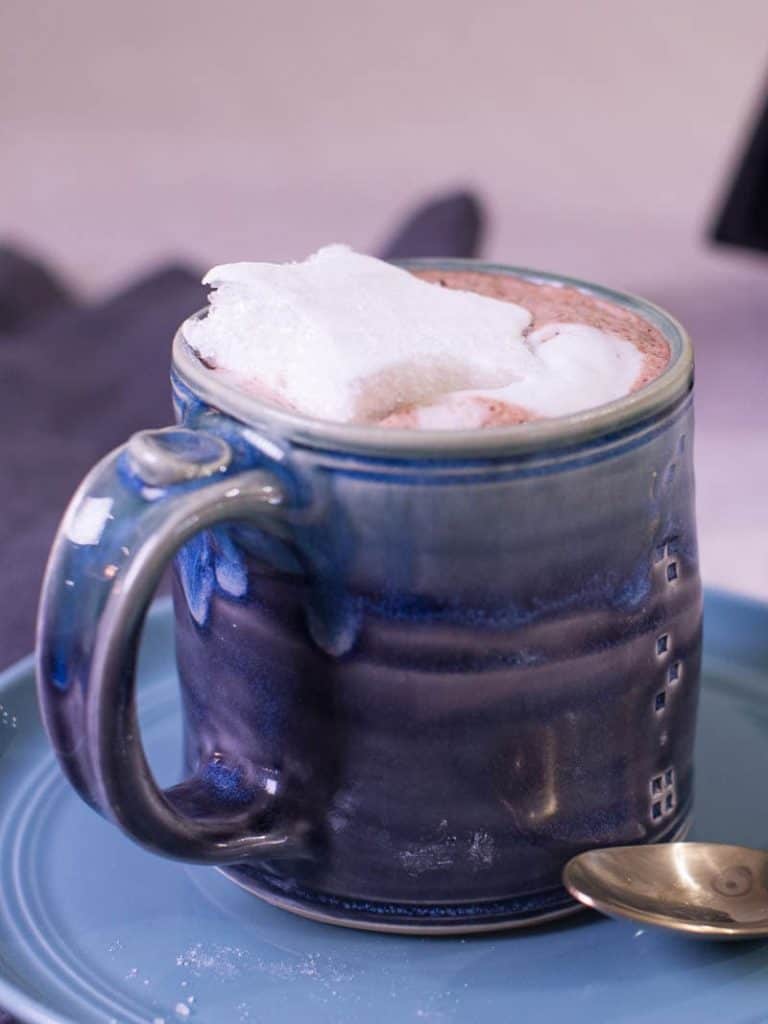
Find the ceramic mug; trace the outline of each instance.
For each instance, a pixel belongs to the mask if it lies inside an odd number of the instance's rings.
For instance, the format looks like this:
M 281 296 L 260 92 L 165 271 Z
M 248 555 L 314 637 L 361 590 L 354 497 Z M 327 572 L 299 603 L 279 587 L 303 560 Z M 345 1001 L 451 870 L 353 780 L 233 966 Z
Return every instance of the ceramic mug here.
M 479 271 L 571 285 L 637 312 L 665 333 L 672 355 L 666 371 L 639 392 L 583 413 L 505 428 L 450 432 L 402 431 L 322 422 L 262 404 L 199 362 L 180 330 L 172 348 L 177 427 L 140 433 L 92 469 L 67 510 L 48 564 L 39 620 L 38 680 L 45 725 L 67 776 L 86 800 L 141 844 L 163 855 L 220 866 L 233 880 L 274 904 L 320 920 L 380 930 L 454 932 L 518 926 L 574 910 L 559 877 L 566 860 L 588 847 L 679 839 L 689 825 L 701 631 L 692 469 L 692 353 L 688 337 L 672 318 L 644 301 L 576 281 L 470 261 L 428 261 L 422 267 Z M 162 792 L 153 779 L 140 742 L 135 703 L 135 665 L 141 622 L 168 561 L 174 561 L 177 659 L 184 705 L 184 783 Z

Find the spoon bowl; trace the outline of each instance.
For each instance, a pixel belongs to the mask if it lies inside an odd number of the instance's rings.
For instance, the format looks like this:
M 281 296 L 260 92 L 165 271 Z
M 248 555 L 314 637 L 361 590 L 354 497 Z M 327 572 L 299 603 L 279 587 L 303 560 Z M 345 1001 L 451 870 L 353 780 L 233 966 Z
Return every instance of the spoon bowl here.
M 730 940 L 768 937 L 768 853 L 740 846 L 710 843 L 680 842 L 657 845 L 615 847 L 588 851 L 577 856 L 566 865 L 562 879 L 570 893 L 583 904 L 611 917 L 628 918 L 643 924 L 671 929 L 693 937 Z

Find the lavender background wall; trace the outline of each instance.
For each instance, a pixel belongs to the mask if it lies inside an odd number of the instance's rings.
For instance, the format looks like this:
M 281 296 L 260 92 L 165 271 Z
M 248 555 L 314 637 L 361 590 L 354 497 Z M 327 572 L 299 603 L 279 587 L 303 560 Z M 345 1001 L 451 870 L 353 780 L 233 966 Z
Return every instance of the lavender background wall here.
M 113 284 L 160 255 L 187 253 L 205 262 L 227 256 L 296 257 L 332 237 L 370 246 L 413 198 L 438 186 L 470 182 L 484 192 L 495 214 L 488 254 L 646 288 L 662 276 L 679 274 L 681 257 L 702 268 L 711 263 L 696 253 L 696 242 L 768 65 L 768 8 L 762 0 L 675 0 L 664 4 L 619 0 L 460 3 L 456 0 L 335 0 L 319 5 L 300 0 L 217 0 L 216 5 L 170 0 L 104 4 L 89 0 L 6 0 L 0 7 L 0 111 L 5 230 L 47 246 L 91 289 Z
M 121 5 L 85 0 L 8 0 L 0 5 L 0 136 L 3 232 L 55 261 L 83 291 L 97 297 L 171 256 L 205 264 L 227 259 L 298 257 L 330 239 L 374 250 L 399 214 L 429 192 L 458 185 L 476 187 L 490 210 L 486 256 L 582 275 L 645 293 L 667 305 L 691 326 L 699 346 L 699 486 L 705 579 L 768 595 L 768 540 L 762 526 L 768 501 L 768 470 L 758 448 L 766 439 L 768 261 L 704 245 L 703 236 L 768 71 L 768 8 L 763 0 L 674 0 L 665 4 L 620 0 L 460 4 L 454 0 L 307 3 L 300 0 L 220 0 L 215 4 L 143 0 Z

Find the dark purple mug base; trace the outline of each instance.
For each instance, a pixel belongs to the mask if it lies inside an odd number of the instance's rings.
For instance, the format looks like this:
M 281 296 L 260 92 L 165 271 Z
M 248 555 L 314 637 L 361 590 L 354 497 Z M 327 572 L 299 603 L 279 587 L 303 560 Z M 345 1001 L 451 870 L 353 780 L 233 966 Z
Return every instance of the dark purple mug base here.
M 564 888 L 560 887 L 524 896 L 473 903 L 445 904 L 403 904 L 344 898 L 291 886 L 290 891 L 279 889 L 259 871 L 246 865 L 217 869 L 242 888 L 274 906 L 317 922 L 375 932 L 416 935 L 457 935 L 506 930 L 536 926 L 571 915 L 586 909 L 570 897 Z M 672 830 L 655 838 L 654 843 L 684 840 L 690 829 L 693 814 L 689 811 L 682 821 L 676 823 Z

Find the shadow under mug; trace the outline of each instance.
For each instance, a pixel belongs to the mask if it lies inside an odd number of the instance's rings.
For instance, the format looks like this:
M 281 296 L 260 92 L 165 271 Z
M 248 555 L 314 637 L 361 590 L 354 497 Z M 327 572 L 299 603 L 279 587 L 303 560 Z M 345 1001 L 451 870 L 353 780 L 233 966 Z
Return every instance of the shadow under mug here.
M 670 840 L 685 833 L 691 812 L 693 750 L 701 642 L 701 596 L 697 565 L 692 468 L 692 352 L 677 322 L 650 304 L 588 284 L 464 260 L 419 264 L 571 284 L 639 313 L 663 331 L 672 350 L 668 369 L 648 386 L 621 400 L 576 415 L 486 431 L 398 431 L 321 422 L 258 403 L 199 362 L 179 331 L 174 343 L 173 378 L 178 427 L 140 433 L 92 469 L 67 510 L 49 560 L 39 618 L 38 685 L 45 724 L 64 770 L 84 799 L 150 850 L 215 866 L 266 900 L 315 919 L 373 929 L 438 933 L 509 927 L 549 919 L 575 909 L 559 880 L 563 864 L 586 847 Z M 174 560 L 177 658 L 183 697 L 185 782 L 162 792 L 153 779 L 141 745 L 135 706 L 135 663 L 141 624 L 163 568 Z

